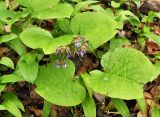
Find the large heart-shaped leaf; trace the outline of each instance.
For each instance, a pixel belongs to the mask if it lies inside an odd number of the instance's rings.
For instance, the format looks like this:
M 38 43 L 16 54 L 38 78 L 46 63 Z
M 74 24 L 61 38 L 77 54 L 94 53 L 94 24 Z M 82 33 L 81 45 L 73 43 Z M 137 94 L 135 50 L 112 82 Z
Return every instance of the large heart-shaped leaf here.
M 46 54 L 50 54 L 55 52 L 58 46 L 60 46 L 67 45 L 71 43 L 73 39 L 73 35 L 67 35 L 61 36 L 57 38 L 54 39 L 51 34 L 47 31 L 41 28 L 35 27 L 31 27 L 33 28 L 29 28 L 24 31 L 20 34 L 20 37 L 23 43 L 27 46 L 33 49 L 37 49 L 39 48 L 43 49 L 44 53 Z
M 32 17 L 40 19 L 49 19 L 64 18 L 69 18 L 73 11 L 73 7 L 69 4 L 59 4 L 54 7 L 40 11 L 37 11 L 32 13 Z
M 47 31 L 43 29 L 36 27 L 31 27 L 33 28 L 29 28 L 23 31 L 20 35 L 20 37 L 23 43 L 29 47 L 35 49 L 39 48 L 43 48 L 49 44 L 49 40 L 50 42 L 53 38 L 51 34 Z
M 60 0 L 16 0 L 18 3 L 26 7 L 30 8 L 34 11 L 39 11 L 50 8 L 56 5 L 57 5 Z
M 61 0 L 33 0 L 35 1 L 31 0 L 17 0 L 20 4 L 31 9 L 32 9 L 32 17 L 40 19 L 48 19 L 63 18 L 70 17 L 73 11 L 73 7 L 69 4 L 59 4 L 57 3 Z
M 68 64 L 66 68 L 58 68 L 54 65 L 53 64 L 49 64 L 46 66 L 42 66 L 38 74 L 36 81 L 37 89 L 36 87 L 36 92 L 46 100 L 54 104 L 62 106 L 72 106 L 80 104 L 84 99 L 85 97 L 86 91 L 85 93 L 85 88 L 83 87 L 79 84 L 73 81 L 72 80 L 75 70 L 73 63 L 71 61 L 67 61 Z
M 143 95 L 143 84 L 153 80 L 156 76 L 154 67 L 147 57 L 143 55 L 144 54 L 134 49 L 119 48 L 112 51 L 107 52 L 102 58 L 101 63 L 106 73 L 97 70 L 90 73 L 90 75 L 86 74 L 82 75 L 88 87 L 92 88 L 95 92 L 99 92 L 100 93 L 105 94 L 111 97 L 125 99 L 137 99 L 142 97 Z
M 153 65 L 147 57 L 142 53 L 141 52 L 134 49 L 128 48 L 120 48 L 122 49 L 117 49 L 113 52 L 107 52 L 103 57 L 101 61 L 101 63 L 105 71 L 110 74 L 114 74 L 126 78 L 135 82 L 143 83 L 147 83 L 148 81 L 152 81 L 155 77 L 155 69 Z
M 117 24 L 112 17 L 110 17 L 103 13 L 97 12 L 83 12 L 85 13 L 80 13 L 76 15 L 75 16 L 72 20 L 71 23 L 71 27 L 72 31 L 74 34 L 78 34 L 85 35 L 89 42 L 90 47 L 91 49 L 95 49 L 109 40 L 116 34 L 117 30 Z

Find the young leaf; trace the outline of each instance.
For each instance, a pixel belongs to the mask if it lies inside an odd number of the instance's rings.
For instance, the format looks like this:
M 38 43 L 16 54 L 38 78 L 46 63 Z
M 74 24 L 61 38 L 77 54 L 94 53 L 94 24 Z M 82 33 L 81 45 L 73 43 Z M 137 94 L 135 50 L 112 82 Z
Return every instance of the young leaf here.
M 115 8 L 116 8 L 120 7 L 121 3 L 119 2 L 111 1 L 111 6 Z
M 159 109 L 155 107 L 153 107 L 152 110 L 151 115 L 152 113 L 152 117 L 159 117 L 160 115 L 160 109 Z
M 7 57 L 2 57 L 0 61 L 0 64 L 4 65 L 13 69 L 14 69 L 14 65 L 13 61 L 9 58 Z
M 110 50 L 113 50 L 117 48 L 121 48 L 123 45 L 130 44 L 129 40 L 125 38 L 117 37 L 113 38 L 110 42 Z
M 132 25 L 136 25 L 136 26 L 140 24 L 140 21 L 138 17 L 131 12 L 127 10 L 119 10 L 117 14 L 119 15 L 117 16 L 116 21 L 118 21 L 120 23 L 121 21 L 122 24 L 127 21 L 129 21 Z
M 91 4 L 97 3 L 99 1 L 84 1 L 80 2 L 74 6 L 74 11 L 73 12 L 74 16 L 75 14 L 80 12 L 83 8 L 85 6 L 87 6 Z
M 138 99 L 136 99 L 139 106 L 141 110 L 141 111 L 145 113 L 146 111 L 146 103 L 144 95 L 142 98 Z
M 27 53 L 26 47 L 25 46 L 19 38 L 16 38 L 16 39 L 6 42 L 6 44 L 12 48 L 21 56 L 22 56 Z
M 0 94 L 5 88 L 6 84 L 0 84 Z
M 52 104 L 49 102 L 45 100 L 44 99 L 44 104 L 43 108 L 42 117 L 49 117 L 49 116 L 51 109 Z
M 83 35 L 88 39 L 90 47 L 92 50 L 95 49 L 109 40 L 116 34 L 117 30 L 117 24 L 112 17 L 110 17 L 103 13 L 95 12 L 83 12 L 85 13 L 80 13 L 76 15 L 75 16 L 72 20 L 71 23 L 71 29 L 73 33 L 79 35 Z
M 160 45 L 160 36 L 157 35 L 151 32 L 147 32 L 143 34 L 143 35 L 151 40 L 159 45 Z
M 23 12 L 17 11 L 19 12 L 15 12 L 10 10 L 1 10 L 0 13 L 0 17 L 1 15 L 0 20 L 1 21 L 9 25 L 10 26 L 14 23 L 20 19 L 18 18 L 24 17 L 30 13 L 30 10 L 27 10 Z
M 18 109 L 15 103 L 14 103 L 10 100 L 5 100 L 2 104 L 10 113 L 17 117 L 22 117 L 20 110 Z
M 10 74 L 8 75 L 4 75 L 0 77 L 0 83 L 4 84 L 7 83 L 12 83 L 20 81 L 24 81 L 23 77 L 16 74 Z
M 36 54 L 34 53 L 29 53 L 25 55 L 21 57 L 21 58 L 18 63 L 18 67 L 21 74 L 25 80 L 31 83 L 33 83 L 35 80 L 37 76 L 38 70 L 38 62 L 35 61 L 36 57 Z
M 8 9 L 4 10 L 0 10 L 0 14 L 1 18 L 0 16 L 0 21 L 5 22 L 3 23 L 8 23 L 9 21 L 10 20 L 14 17 L 16 13 L 10 10 L 6 10 Z M 9 18 L 9 19 L 8 20 L 8 18 Z
M 2 105 L 0 105 L 0 110 L 8 110 Z
M 17 35 L 16 35 L 12 33 L 11 34 L 0 36 L 0 43 L 6 42 L 17 38 Z
M 72 106 L 80 104 L 84 99 L 85 97 L 85 88 L 79 84 L 73 81 L 72 79 L 74 75 L 75 69 L 73 64 L 71 61 L 67 61 L 67 67 L 62 68 L 58 68 L 53 64 L 49 64 L 46 66 L 42 66 L 40 69 L 35 83 L 37 84 L 36 92 L 46 100 L 54 104 L 62 106 Z
M 120 99 L 116 98 L 112 98 L 111 101 L 119 112 L 120 112 L 123 117 L 130 117 L 130 113 L 128 108 L 124 101 Z
M 90 5 L 88 9 L 91 9 L 97 12 L 105 13 L 106 15 L 106 11 L 102 6 L 96 5 L 92 5 L 91 7 Z
M 82 104 L 85 115 L 85 117 L 96 117 L 96 108 L 94 100 L 88 95 L 90 94 L 87 94 L 85 99 Z
M 67 32 L 71 29 L 69 28 L 70 24 L 69 19 L 58 19 L 57 22 L 60 29 L 65 32 Z
M 23 111 L 25 111 L 24 108 L 24 107 L 22 103 L 18 98 L 17 96 L 9 92 L 7 92 L 3 94 L 3 98 L 6 100 L 10 100 L 11 101 L 15 104 L 16 104 L 17 107 Z

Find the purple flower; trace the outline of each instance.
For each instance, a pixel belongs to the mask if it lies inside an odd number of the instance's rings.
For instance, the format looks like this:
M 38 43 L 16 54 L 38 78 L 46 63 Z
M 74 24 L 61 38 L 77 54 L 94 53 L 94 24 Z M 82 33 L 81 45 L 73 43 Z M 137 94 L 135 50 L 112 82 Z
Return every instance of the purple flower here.
M 79 40 L 78 42 L 75 42 L 74 45 L 76 48 L 80 48 L 82 44 Z
M 82 57 L 86 56 L 86 51 L 84 51 L 80 50 L 76 52 L 78 56 Z

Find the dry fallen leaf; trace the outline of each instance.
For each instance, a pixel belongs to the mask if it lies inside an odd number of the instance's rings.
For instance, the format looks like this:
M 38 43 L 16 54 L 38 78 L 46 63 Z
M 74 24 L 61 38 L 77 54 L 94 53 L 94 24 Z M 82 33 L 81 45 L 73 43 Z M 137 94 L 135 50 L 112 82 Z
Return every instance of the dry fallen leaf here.
M 137 114 L 137 117 L 147 117 L 147 114 L 142 112 L 143 111 L 139 111 Z
M 158 96 L 160 93 L 160 92 L 157 85 L 154 85 L 150 91 L 150 93 L 154 96 Z
M 144 95 L 145 99 L 152 99 L 153 98 L 151 94 L 147 92 L 144 92 Z
M 31 111 L 35 113 L 36 117 L 41 117 L 42 113 L 42 110 L 38 109 L 30 109 Z
M 150 99 L 146 99 L 146 102 L 150 109 L 151 108 L 157 106 L 158 106 L 155 101 Z
M 146 44 L 147 54 L 151 54 L 152 55 L 157 54 L 160 49 L 160 47 L 155 43 L 151 41 L 147 41 Z

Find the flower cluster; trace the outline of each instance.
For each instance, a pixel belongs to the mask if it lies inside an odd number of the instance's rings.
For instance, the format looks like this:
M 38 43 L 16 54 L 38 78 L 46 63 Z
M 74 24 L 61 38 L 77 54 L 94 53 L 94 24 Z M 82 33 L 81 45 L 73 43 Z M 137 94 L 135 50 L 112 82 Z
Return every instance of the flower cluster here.
M 67 46 L 61 46 L 56 49 L 56 53 L 55 54 L 59 57 L 57 58 L 64 59 L 67 57 L 68 59 L 71 55 L 72 57 L 72 54 L 70 48 Z
M 57 60 L 55 64 L 56 67 L 58 68 L 62 68 L 62 67 L 66 68 L 67 66 L 67 62 L 64 60 Z
M 77 55 L 81 57 L 87 56 L 86 55 L 86 53 L 88 46 L 87 42 L 84 36 L 74 36 L 73 39 L 72 43 L 70 45 L 60 46 L 56 49 L 56 53 L 55 53 L 58 58 L 58 60 L 56 62 L 56 67 L 59 68 L 63 67 L 67 67 L 67 62 L 65 61 L 67 58 L 71 58 Z
M 74 46 L 75 52 L 78 56 L 82 57 L 86 56 L 86 53 L 88 46 L 87 42 L 84 36 L 74 36 L 73 42 L 72 43 Z

